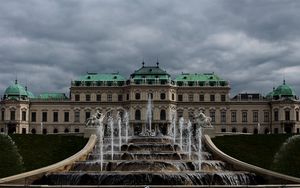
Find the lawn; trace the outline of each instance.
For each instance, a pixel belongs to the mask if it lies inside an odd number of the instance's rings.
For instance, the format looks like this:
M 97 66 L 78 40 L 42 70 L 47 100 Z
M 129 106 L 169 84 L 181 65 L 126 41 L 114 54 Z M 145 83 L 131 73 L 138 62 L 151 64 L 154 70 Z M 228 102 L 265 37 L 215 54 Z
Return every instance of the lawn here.
M 82 137 L 78 136 L 62 135 L 48 135 L 14 134 L 10 136 L 15 143 L 15 146 L 9 143 L 9 139 L 7 137 L 1 136 L 0 143 L 0 177 L 3 177 L 19 173 L 20 172 L 28 171 L 46 166 L 55 163 L 64 159 L 74 154 L 83 148 L 88 141 Z M 20 164 L 19 159 L 21 155 L 23 163 L 24 164 Z

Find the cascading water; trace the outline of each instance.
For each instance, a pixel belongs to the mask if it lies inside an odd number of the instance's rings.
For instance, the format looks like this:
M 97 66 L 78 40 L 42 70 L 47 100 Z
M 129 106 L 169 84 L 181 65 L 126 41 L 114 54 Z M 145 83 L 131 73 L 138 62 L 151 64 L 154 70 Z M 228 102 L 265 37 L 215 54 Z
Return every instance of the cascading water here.
M 119 151 L 121 151 L 122 141 L 122 130 L 121 123 L 122 123 L 120 114 L 118 111 L 117 118 L 118 129 L 118 133 L 119 147 Z
M 183 146 L 183 131 L 184 119 L 182 116 L 179 120 L 180 135 L 179 143 L 182 150 Z
M 125 140 L 127 144 L 128 142 L 128 128 L 129 118 L 128 113 L 126 110 L 124 115 L 125 127 Z
M 175 145 L 176 141 L 176 113 L 173 113 L 172 117 L 172 121 L 173 133 L 173 142 Z
M 202 167 L 201 168 L 202 160 L 202 128 L 200 125 L 197 131 L 198 141 L 198 161 L 199 171 L 201 171 Z
M 99 155 L 98 160 L 100 163 L 100 171 L 103 171 L 103 150 L 104 142 L 103 144 L 104 136 L 103 124 L 102 120 L 98 119 L 97 120 L 98 123 L 95 124 L 98 125 L 97 128 L 97 135 L 99 139 L 99 145 L 98 145 L 100 152 L 99 150 Z

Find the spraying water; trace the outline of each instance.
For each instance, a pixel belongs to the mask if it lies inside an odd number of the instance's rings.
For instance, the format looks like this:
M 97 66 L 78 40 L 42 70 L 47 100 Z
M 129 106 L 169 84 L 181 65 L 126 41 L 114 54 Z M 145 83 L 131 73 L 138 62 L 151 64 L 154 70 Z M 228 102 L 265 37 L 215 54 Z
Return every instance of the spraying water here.
M 191 153 L 192 139 L 191 140 L 192 134 L 192 124 L 190 120 L 188 122 L 188 152 L 189 160 L 191 160 Z
M 41 127 L 41 134 L 43 134 L 43 125 L 42 121 L 40 125 Z
M 96 125 L 98 125 L 97 130 L 97 132 L 99 140 L 99 149 L 100 149 L 98 161 L 100 161 L 100 170 L 103 171 L 103 148 L 104 142 L 103 144 L 104 137 L 103 122 L 103 117 L 100 118 L 102 119 L 96 119 Z
M 108 120 L 108 123 L 110 127 L 111 137 L 111 160 L 113 160 L 114 152 L 114 125 L 113 118 L 110 116 Z
M 182 116 L 179 120 L 180 134 L 180 146 L 182 150 L 183 146 L 183 137 L 182 139 L 183 135 L 183 129 L 184 119 Z
M 174 113 L 172 118 L 173 132 L 173 141 L 175 145 L 176 142 L 176 113 Z
M 125 127 L 125 140 L 127 144 L 128 142 L 128 125 L 129 121 L 128 112 L 126 111 L 124 115 Z
M 119 141 L 119 151 L 121 151 L 122 141 L 122 133 L 121 135 L 122 131 L 121 122 L 121 117 L 119 112 L 118 111 L 117 117 L 118 131 L 118 135 L 119 139 L 118 137 Z
M 200 125 L 197 132 L 198 132 L 198 159 L 199 171 L 201 171 L 202 155 L 202 128 Z

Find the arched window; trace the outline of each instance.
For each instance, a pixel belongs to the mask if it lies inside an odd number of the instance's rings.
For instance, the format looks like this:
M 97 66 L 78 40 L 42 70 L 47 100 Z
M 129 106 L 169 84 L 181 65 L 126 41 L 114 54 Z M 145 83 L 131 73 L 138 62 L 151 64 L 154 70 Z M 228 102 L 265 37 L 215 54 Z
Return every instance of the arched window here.
M 259 129 L 255 128 L 253 133 L 256 134 L 258 134 L 258 130 Z
M 43 129 L 42 133 L 43 131 L 43 134 L 47 134 L 47 129 Z
M 264 131 L 265 134 L 268 134 L 269 133 L 269 129 L 267 127 Z
M 69 133 L 69 129 L 67 127 L 64 131 L 64 133 Z
M 161 110 L 160 115 L 160 120 L 166 120 L 166 112 L 163 108 L 163 110 Z
M 247 128 L 243 128 L 242 132 L 245 133 L 247 133 Z
M 232 132 L 235 133 L 236 133 L 236 128 L 232 128 Z
M 36 134 L 36 129 L 33 128 L 31 131 L 32 134 Z
M 58 133 L 58 129 L 55 128 L 53 131 L 53 133 Z
M 141 120 L 141 111 L 140 110 L 136 110 L 135 113 L 135 120 Z
M 4 130 L 5 129 L 1 128 L 1 132 L 4 132 Z

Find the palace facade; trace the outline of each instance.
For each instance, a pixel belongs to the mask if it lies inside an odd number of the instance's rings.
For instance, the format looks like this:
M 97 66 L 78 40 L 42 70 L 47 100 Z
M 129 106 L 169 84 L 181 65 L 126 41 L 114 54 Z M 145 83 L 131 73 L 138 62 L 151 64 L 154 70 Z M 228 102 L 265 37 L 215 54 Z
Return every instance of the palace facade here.
M 212 124 L 217 132 L 238 132 L 260 134 L 275 133 L 299 133 L 300 127 L 299 116 L 300 102 L 293 89 L 285 81 L 266 96 L 258 93 L 242 93 L 230 98 L 230 83 L 213 73 L 183 73 L 172 78 L 168 73 L 160 68 L 158 63 L 154 66 L 147 66 L 143 63 L 142 67 L 132 73 L 128 79 L 117 73 L 106 74 L 88 73 L 72 81 L 69 96 L 62 93 L 45 93 L 35 96 L 17 81 L 6 89 L 0 103 L 0 132 L 31 134 L 50 134 L 75 132 L 80 133 L 84 132 L 86 119 L 98 110 L 103 113 L 112 109 L 125 109 L 129 114 L 129 124 L 136 135 L 145 129 L 148 98 L 150 96 L 152 100 L 152 125 L 153 129 L 159 130 L 165 135 L 172 121 L 173 114 L 177 115 L 177 122 L 180 116 L 192 121 L 195 113 L 202 112 L 212 118 Z

